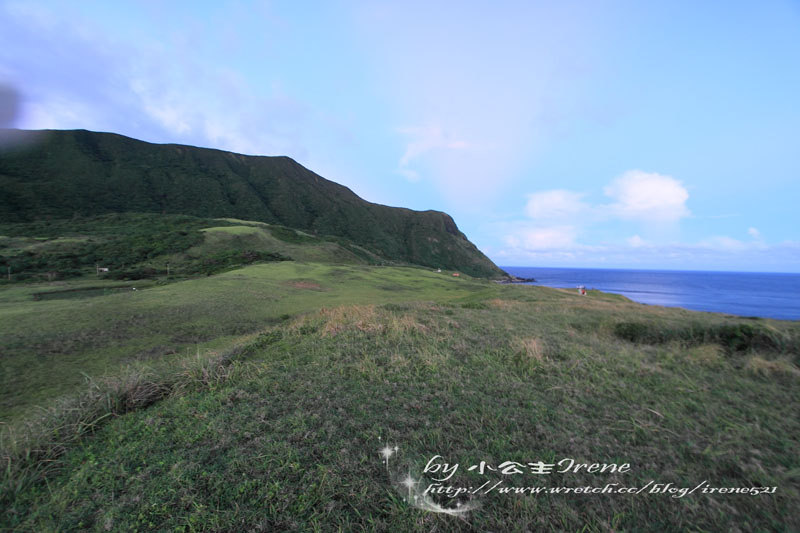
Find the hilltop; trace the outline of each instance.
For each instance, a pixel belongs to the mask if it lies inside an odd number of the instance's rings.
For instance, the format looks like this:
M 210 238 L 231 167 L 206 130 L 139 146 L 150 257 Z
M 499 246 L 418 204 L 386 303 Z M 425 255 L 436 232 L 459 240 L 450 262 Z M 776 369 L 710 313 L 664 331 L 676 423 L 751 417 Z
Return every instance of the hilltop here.
M 219 150 L 172 144 L 153 144 L 120 135 L 82 130 L 18 132 L 36 140 L 35 144 L 0 149 L 0 220 L 9 223 L 28 223 L 39 220 L 93 217 L 115 213 L 149 213 L 207 218 L 232 218 L 283 226 L 306 232 L 313 236 L 341 237 L 387 261 L 456 270 L 480 277 L 501 277 L 506 275 L 471 243 L 448 214 L 437 211 L 416 211 L 367 202 L 345 187 L 319 176 L 288 157 L 249 156 Z

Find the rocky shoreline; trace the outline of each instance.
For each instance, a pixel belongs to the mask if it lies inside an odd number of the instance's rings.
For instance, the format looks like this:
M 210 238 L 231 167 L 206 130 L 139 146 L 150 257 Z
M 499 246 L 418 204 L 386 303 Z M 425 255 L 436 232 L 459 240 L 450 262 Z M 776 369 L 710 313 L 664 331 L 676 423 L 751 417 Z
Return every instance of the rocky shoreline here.
M 500 280 L 496 280 L 497 283 L 502 284 L 527 283 L 531 283 L 536 282 L 536 278 L 523 278 L 511 275 L 510 275 L 505 278 Z

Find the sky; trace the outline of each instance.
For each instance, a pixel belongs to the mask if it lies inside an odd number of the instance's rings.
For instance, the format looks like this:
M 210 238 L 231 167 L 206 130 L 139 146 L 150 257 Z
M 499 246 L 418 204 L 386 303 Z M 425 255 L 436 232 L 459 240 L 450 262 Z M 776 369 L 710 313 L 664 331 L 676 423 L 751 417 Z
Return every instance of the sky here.
M 0 128 L 105 130 L 156 143 L 181 143 L 256 155 L 286 155 L 374 203 L 451 213 L 462 232 L 499 266 L 516 266 L 800 272 L 800 2 L 794 0 L 538 2 L 416 1 L 133 2 L 0 0 Z

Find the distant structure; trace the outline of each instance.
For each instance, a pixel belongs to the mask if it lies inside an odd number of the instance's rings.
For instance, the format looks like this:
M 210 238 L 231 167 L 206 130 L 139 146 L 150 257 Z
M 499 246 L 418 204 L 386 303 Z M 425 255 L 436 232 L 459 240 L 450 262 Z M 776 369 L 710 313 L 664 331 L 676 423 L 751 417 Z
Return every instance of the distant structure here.
M 454 277 L 460 277 L 460 274 L 457 272 L 455 272 L 451 275 Z

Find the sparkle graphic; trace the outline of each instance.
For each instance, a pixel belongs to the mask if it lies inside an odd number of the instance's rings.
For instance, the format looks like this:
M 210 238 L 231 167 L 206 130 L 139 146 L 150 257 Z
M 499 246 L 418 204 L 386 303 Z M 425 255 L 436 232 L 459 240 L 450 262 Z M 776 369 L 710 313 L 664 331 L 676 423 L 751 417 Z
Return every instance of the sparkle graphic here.
M 393 448 L 387 445 L 379 451 L 383 458 L 388 472 L 389 459 L 397 452 L 398 448 L 397 445 Z
M 409 496 L 406 501 L 413 507 L 430 512 L 442 514 L 446 514 L 451 516 L 462 517 L 472 511 L 478 509 L 479 505 L 477 501 L 471 500 L 467 502 L 456 502 L 454 507 L 445 507 L 436 502 L 427 494 L 420 490 L 417 486 L 420 482 L 416 480 L 411 487 L 407 487 Z M 405 486 L 406 479 L 400 484 Z
M 396 451 L 392 448 L 387 446 L 380 450 L 381 455 L 384 457 L 384 460 L 388 460 L 395 452 Z
M 407 488 L 408 492 L 408 500 L 411 501 L 412 497 L 411 491 L 420 481 L 415 481 L 412 477 L 410 473 L 401 481 L 401 485 Z
M 394 487 L 403 494 L 403 499 L 410 505 L 421 510 L 458 517 L 464 517 L 468 513 L 479 508 L 479 502 L 472 500 L 465 502 L 454 502 L 452 506 L 446 507 L 434 501 L 430 494 L 419 486 L 424 484 L 424 476 L 416 480 L 409 471 L 404 478 L 398 481 L 396 477 L 393 483 Z M 390 446 L 388 444 L 379 450 L 387 469 L 387 474 L 389 474 L 389 460 L 400 451 L 398 446 Z

